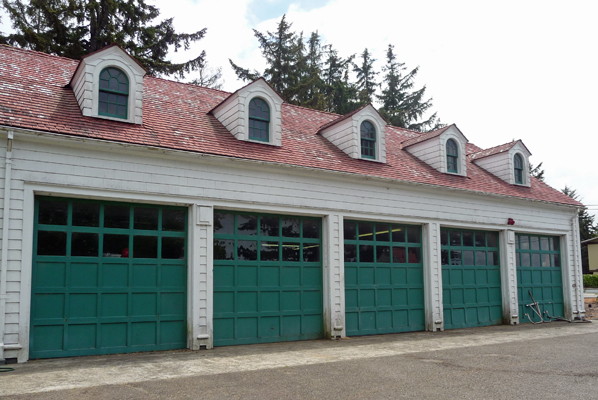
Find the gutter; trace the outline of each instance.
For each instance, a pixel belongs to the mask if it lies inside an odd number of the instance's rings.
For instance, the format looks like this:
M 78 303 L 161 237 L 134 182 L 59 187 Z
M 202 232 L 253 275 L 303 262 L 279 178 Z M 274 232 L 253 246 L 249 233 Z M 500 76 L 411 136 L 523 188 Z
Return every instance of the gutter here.
M 7 140 L 5 164 L 5 178 L 2 231 L 0 262 L 0 364 L 5 364 L 4 349 L 11 349 L 15 346 L 10 347 L 4 344 L 7 291 L 7 276 L 8 262 L 7 258 L 8 254 L 8 243 L 9 227 L 10 209 L 11 187 L 12 165 L 12 152 L 14 132 L 9 130 Z

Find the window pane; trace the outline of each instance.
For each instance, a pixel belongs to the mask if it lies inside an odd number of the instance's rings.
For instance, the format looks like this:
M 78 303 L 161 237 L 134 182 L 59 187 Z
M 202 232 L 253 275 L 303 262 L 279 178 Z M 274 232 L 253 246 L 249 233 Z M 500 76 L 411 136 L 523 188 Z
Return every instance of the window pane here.
M 463 246 L 474 246 L 474 233 L 472 232 L 463 232 Z
M 214 213 L 214 234 L 234 234 L 234 214 Z
M 474 251 L 468 250 L 462 252 L 463 261 L 463 265 L 472 266 L 474 265 Z
M 109 205 L 104 206 L 104 227 L 111 228 L 129 229 L 130 212 L 130 208 L 127 206 Z
M 303 261 L 306 262 L 316 262 L 320 261 L 320 245 L 318 244 L 313 244 L 307 243 L 309 244 L 304 244 L 303 251 Z
M 356 262 L 357 260 L 357 246 L 355 245 L 345 244 L 344 247 L 344 261 L 347 262 Z
M 376 241 L 383 241 L 387 242 L 390 241 L 389 227 L 388 225 L 380 224 L 376 224 Z
M 406 263 L 406 248 L 404 247 L 393 247 L 393 263 L 396 263 L 401 264 Z
M 167 231 L 184 232 L 186 223 L 186 210 L 163 209 L 162 214 L 162 230 Z
M 476 251 L 476 265 L 479 266 L 485 266 L 486 264 L 486 252 L 484 251 Z
M 234 240 L 214 240 L 214 260 L 234 260 Z
M 99 241 L 99 235 L 96 233 L 87 233 L 73 232 L 71 240 L 71 255 L 73 256 L 94 257 L 98 257 Z
M 421 261 L 421 252 L 419 247 L 412 247 L 408 248 L 408 257 L 409 263 L 420 263 Z
M 493 232 L 488 232 L 487 235 L 487 246 L 490 247 L 498 247 L 498 237 L 497 233 Z
M 447 250 L 441 250 L 441 265 L 450 265 L 449 262 L 449 251 Z
M 300 223 L 299 219 L 291 218 L 282 218 L 282 235 L 285 237 L 300 237 Z
M 350 222 L 344 221 L 344 239 L 347 240 L 355 240 L 356 238 L 356 223 L 354 222 Z
M 249 215 L 237 215 L 237 233 L 241 235 L 257 235 L 257 217 Z
M 261 261 L 279 261 L 279 247 L 280 247 L 278 242 L 261 242 L 261 246 L 260 255 Z
M 447 230 L 441 230 L 440 234 L 441 238 L 441 246 L 447 246 L 449 243 L 448 239 L 449 233 Z
M 133 258 L 157 258 L 158 251 L 157 253 L 158 238 L 155 236 L 134 236 L 133 253 Z
M 528 253 L 521 253 L 521 266 L 526 267 L 532 266 L 531 265 L 530 254 Z
M 558 251 L 560 250 L 560 238 L 558 237 L 554 237 L 552 241 L 553 245 L 553 249 L 551 250 Z
M 315 239 L 320 238 L 320 221 L 316 220 L 304 219 L 303 222 L 303 237 L 306 238 L 311 238 Z
M 485 233 L 483 232 L 476 232 L 475 235 L 475 246 L 480 247 L 484 247 L 486 246 L 485 239 Z
M 38 231 L 37 255 L 60 256 L 66 256 L 66 252 L 67 236 L 66 232 Z
M 421 228 L 418 226 L 411 226 L 407 228 L 408 243 L 420 243 L 421 239 Z
M 135 207 L 134 212 L 134 229 L 149 230 L 158 230 L 158 221 L 159 211 L 157 208 Z
M 527 236 L 520 236 L 519 239 L 520 244 L 520 248 L 523 250 L 528 250 L 529 248 L 529 237 Z
M 539 238 L 537 237 L 530 237 L 530 246 L 532 250 L 538 250 L 540 249 L 539 244 Z
M 77 226 L 99 227 L 100 208 L 100 204 L 73 203 L 72 225 Z
M 556 267 L 560 267 L 560 256 L 558 254 L 554 254 L 552 255 L 553 259 L 553 266 Z
M 260 219 L 260 225 L 261 235 L 268 236 L 279 236 L 279 225 L 280 219 L 277 217 L 262 216 Z
M 487 252 L 488 265 L 489 265 L 493 266 L 498 265 L 498 252 L 494 251 L 489 251 L 491 252 Z
M 162 259 L 184 259 L 185 255 L 185 238 L 181 237 L 162 237 Z
M 362 262 L 374 262 L 374 246 L 370 245 L 360 245 L 359 248 L 359 261 Z
M 110 103 L 108 105 L 108 113 L 111 114 L 116 115 L 117 113 L 117 108 L 116 104 Z
M 542 254 L 542 267 L 550 267 L 550 255 L 548 254 Z
M 253 261 L 257 260 L 257 241 L 237 240 L 237 260 L 244 260 Z
M 300 244 L 298 243 L 292 243 L 287 242 L 283 243 L 283 261 L 292 261 L 290 262 L 296 261 L 300 261 Z
M 373 225 L 369 223 L 359 223 L 359 240 L 363 240 L 372 241 L 373 239 Z
M 541 255 L 537 253 L 535 253 L 531 255 L 532 257 L 532 267 L 541 267 Z
M 451 265 L 461 265 L 461 251 L 454 251 L 454 250 L 450 252 L 451 261 Z
M 39 200 L 39 211 L 38 222 L 39 224 L 58 225 L 67 225 L 68 213 L 68 203 L 65 201 L 55 201 Z
M 103 239 L 103 257 L 129 257 L 129 235 L 104 234 Z
M 405 232 L 403 228 L 404 227 L 393 225 L 392 228 L 392 241 L 395 242 L 405 242 Z
M 390 251 L 390 246 L 376 246 L 376 262 L 381 263 L 389 263 L 391 262 Z
M 457 231 L 450 231 L 450 245 L 453 246 L 460 246 L 461 244 L 461 232 Z
M 520 262 L 521 256 L 520 254 L 516 254 L 516 267 L 522 266 L 521 265 L 521 260 Z

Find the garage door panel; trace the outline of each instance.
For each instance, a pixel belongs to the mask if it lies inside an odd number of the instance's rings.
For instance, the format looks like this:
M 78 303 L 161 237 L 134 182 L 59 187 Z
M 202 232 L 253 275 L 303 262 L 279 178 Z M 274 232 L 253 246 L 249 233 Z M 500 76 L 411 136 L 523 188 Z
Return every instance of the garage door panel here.
M 529 293 L 531 292 L 542 313 L 546 311 L 553 317 L 562 317 L 564 313 L 562 274 L 560 262 L 560 238 L 551 236 L 518 234 L 516 238 L 516 254 L 520 321 L 523 323 L 532 321 L 537 322 L 541 320 L 527 305 L 533 303 Z
M 344 221 L 345 250 L 345 298 L 347 335 L 356 335 L 423 330 L 423 267 L 421 263 L 421 227 L 358 221 Z M 412 318 L 410 314 L 417 315 L 421 314 L 422 318 Z
M 214 340 L 215 346 L 292 340 L 309 339 L 323 336 L 323 300 L 321 256 L 321 220 L 298 217 L 216 211 L 214 217 Z M 236 252 L 230 254 L 223 246 L 235 248 Z M 310 319 L 318 322 L 311 324 Z
M 181 348 L 186 346 L 186 338 L 178 334 L 161 340 L 161 321 L 159 315 L 172 326 L 179 325 L 178 332 L 182 329 L 186 332 L 186 283 L 187 269 L 185 257 L 165 260 L 161 258 L 162 244 L 170 241 L 178 246 L 186 241 L 186 228 L 180 229 L 180 223 L 171 223 L 163 216 L 171 214 L 176 217 L 188 213 L 185 209 L 165 207 L 109 203 L 96 201 L 37 197 L 35 207 L 35 231 L 32 286 L 32 303 L 31 358 L 60 357 Z M 59 251 L 51 250 L 53 237 L 42 232 L 57 232 L 65 236 L 66 250 L 62 250 L 62 241 L 58 242 Z M 134 239 L 147 247 L 140 251 Z M 62 337 L 41 337 L 45 334 L 58 335 Z M 143 238 L 150 238 L 150 245 L 143 242 Z M 157 227 L 155 231 L 148 230 L 149 225 Z M 149 216 L 149 221 L 143 222 L 143 216 Z M 46 342 L 54 343 L 49 346 L 39 345 Z M 134 227 L 144 227 L 142 233 Z
M 500 268 L 498 264 L 497 234 L 493 232 L 475 231 L 442 228 L 441 233 L 441 242 L 443 289 L 444 325 L 446 329 L 481 326 L 502 323 L 502 312 L 496 314 L 494 310 L 502 310 L 502 298 L 500 286 Z

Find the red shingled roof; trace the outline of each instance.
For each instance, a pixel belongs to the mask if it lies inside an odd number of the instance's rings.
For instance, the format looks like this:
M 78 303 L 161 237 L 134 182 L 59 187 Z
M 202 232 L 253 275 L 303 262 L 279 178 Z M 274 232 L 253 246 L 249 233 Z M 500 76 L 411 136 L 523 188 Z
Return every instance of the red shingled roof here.
M 403 148 L 405 148 L 439 136 L 447 130 L 452 126 L 457 126 L 454 124 L 452 124 L 436 130 L 421 134 L 415 137 L 405 140 L 401 143 Z
M 508 151 L 519 142 L 525 147 L 527 151 L 531 154 L 527 148 L 521 140 L 514 140 L 511 142 L 507 143 L 473 153 L 469 154 L 468 155 L 472 161 L 478 159 L 487 157 L 507 151 Z
M 468 160 L 466 177 L 442 174 L 401 148 L 401 142 L 428 135 L 390 126 L 386 130 L 387 164 L 351 158 L 316 132 L 324 125 L 338 119 L 339 115 L 309 109 L 284 103 L 282 109 L 282 147 L 236 140 L 209 111 L 227 97 L 230 93 L 148 76 L 144 77 L 143 125 L 139 125 L 83 116 L 71 88 L 67 86 L 77 66 L 78 61 L 0 45 L 0 126 L 18 127 L 61 134 L 239 158 L 277 163 L 433 185 L 573 205 L 581 204 L 538 180 L 532 179 L 531 188 L 508 184 Z M 468 153 L 482 150 L 471 144 L 467 144 Z

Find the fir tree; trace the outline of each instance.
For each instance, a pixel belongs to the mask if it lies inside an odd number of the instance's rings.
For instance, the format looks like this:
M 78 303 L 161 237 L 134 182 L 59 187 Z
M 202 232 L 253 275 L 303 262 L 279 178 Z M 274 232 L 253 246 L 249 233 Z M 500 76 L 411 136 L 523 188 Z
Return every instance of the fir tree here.
M 296 66 L 299 73 L 299 77 L 296 90 L 297 99 L 297 104 L 306 107 L 319 110 L 324 110 L 326 106 L 324 88 L 324 82 L 322 78 L 322 59 L 323 55 L 322 51 L 321 40 L 318 32 L 313 32 L 308 39 L 307 50 L 303 44 L 303 40 L 300 35 L 298 42 L 297 51 L 299 58 Z
M 278 93 L 280 93 L 285 100 L 292 103 L 296 102 L 296 95 L 298 76 L 298 72 L 295 66 L 299 57 L 296 34 L 291 31 L 292 24 L 286 22 L 286 15 L 284 15 L 279 23 L 275 32 L 267 31 L 265 34 L 253 29 L 254 35 L 258 40 L 262 54 L 266 60 L 267 66 L 262 75 Z M 229 59 L 230 63 L 238 77 L 243 80 L 252 80 L 259 77 L 259 72 L 242 68 Z
M 435 113 L 424 120 L 423 119 L 426 114 L 432 106 L 432 99 L 424 100 L 426 87 L 425 86 L 418 90 L 413 90 L 415 77 L 417 75 L 419 66 L 405 73 L 408 70 L 404 63 L 397 62 L 394 52 L 394 46 L 389 44 L 386 56 L 386 64 L 383 68 L 384 75 L 382 95 L 377 98 L 383 103 L 380 112 L 387 120 L 392 125 L 419 131 L 423 131 L 436 129 L 442 126 Z
M 581 209 L 578 214 L 578 217 L 580 241 L 584 241 L 598 236 L 598 227 L 594 220 L 594 216 L 589 214 L 586 209 Z M 587 246 L 582 246 L 582 269 L 587 272 L 589 268 L 588 251 Z M 560 191 L 574 199 L 580 201 L 579 195 L 576 190 L 572 189 L 567 186 Z M 540 167 L 541 163 L 537 166 Z
M 530 175 L 541 181 L 544 181 L 544 171 L 542 167 L 543 162 L 541 162 L 536 166 L 530 163 L 529 166 L 529 171 Z M 565 193 L 565 189 L 563 189 L 564 194 L 568 194 L 569 193 Z
M 327 45 L 325 52 L 327 55 L 322 72 L 322 77 L 324 85 L 325 111 L 341 114 L 345 114 L 358 108 L 357 98 L 357 91 L 354 85 L 349 82 L 349 77 L 348 72 L 354 58 L 354 55 L 344 59 L 339 56 L 337 50 L 333 49 L 331 45 Z
M 361 65 L 353 64 L 353 70 L 357 76 L 356 86 L 359 92 L 358 96 L 359 100 L 362 105 L 374 102 L 372 101 L 378 85 L 375 80 L 378 73 L 373 69 L 373 64 L 376 60 L 372 58 L 366 47 L 361 56 Z
M 115 43 L 121 46 L 153 75 L 175 75 L 182 78 L 187 73 L 202 67 L 205 57 L 205 51 L 193 59 L 183 63 L 172 63 L 166 59 L 169 48 L 173 48 L 175 52 L 182 48 L 187 50 L 191 43 L 199 40 L 205 36 L 206 28 L 191 34 L 176 33 L 172 18 L 157 23 L 153 22 L 161 14 L 155 6 L 146 4 L 145 0 L 13 0 L 2 0 L 3 5 L 17 33 L 2 37 L 3 42 L 24 48 L 76 59 Z
M 204 62 L 204 65 L 197 71 L 200 76 L 189 83 L 191 83 L 199 86 L 221 90 L 224 83 L 222 79 L 222 67 L 212 68 L 208 66 L 207 62 Z

